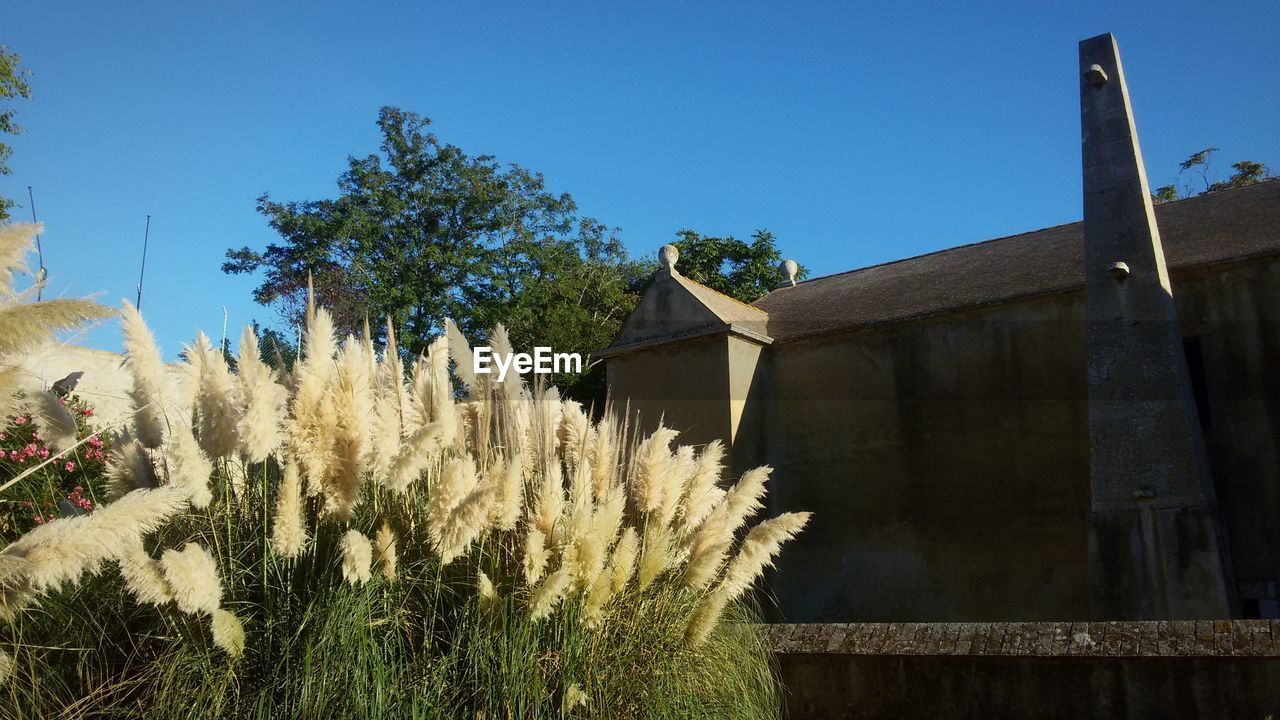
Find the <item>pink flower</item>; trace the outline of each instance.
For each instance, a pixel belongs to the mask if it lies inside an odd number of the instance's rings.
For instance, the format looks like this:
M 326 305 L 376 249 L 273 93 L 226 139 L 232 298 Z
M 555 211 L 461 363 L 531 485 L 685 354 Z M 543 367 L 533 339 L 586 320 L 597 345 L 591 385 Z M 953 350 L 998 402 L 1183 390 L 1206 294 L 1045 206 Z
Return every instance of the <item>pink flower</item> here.
M 18 416 L 14 418 L 13 424 L 20 426 L 23 425 L 27 422 L 27 418 L 23 416 Z
M 41 459 L 47 459 L 50 453 L 47 448 L 41 448 L 38 453 Z
M 64 467 L 66 472 L 70 473 L 75 470 L 75 464 L 71 461 L 67 461 Z
M 3 440 L 7 438 L 7 433 L 0 431 L 0 440 Z
M 36 524 L 43 524 L 43 520 L 41 515 L 38 514 L 34 516 L 33 515 L 33 519 Z
M 93 416 L 94 412 L 93 408 L 85 408 L 84 412 L 82 413 L 86 416 Z
M 94 448 L 100 448 L 103 446 L 103 442 L 99 436 L 95 435 L 91 435 L 86 441 L 87 444 Z

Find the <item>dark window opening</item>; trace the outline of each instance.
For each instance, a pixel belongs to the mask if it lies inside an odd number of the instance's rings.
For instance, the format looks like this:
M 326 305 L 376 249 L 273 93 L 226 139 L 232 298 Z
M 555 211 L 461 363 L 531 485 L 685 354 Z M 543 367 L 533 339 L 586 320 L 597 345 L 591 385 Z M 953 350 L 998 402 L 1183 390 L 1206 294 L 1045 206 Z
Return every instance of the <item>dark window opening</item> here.
M 1202 343 L 1200 337 L 1183 339 L 1184 354 L 1186 358 L 1192 390 L 1198 418 L 1202 431 L 1209 431 L 1212 426 Z

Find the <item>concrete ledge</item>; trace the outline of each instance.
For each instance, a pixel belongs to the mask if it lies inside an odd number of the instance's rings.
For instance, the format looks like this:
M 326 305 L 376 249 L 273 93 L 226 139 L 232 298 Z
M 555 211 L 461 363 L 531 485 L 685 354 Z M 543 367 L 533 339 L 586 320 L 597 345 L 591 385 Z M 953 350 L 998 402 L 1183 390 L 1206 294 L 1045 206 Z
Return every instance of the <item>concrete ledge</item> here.
M 775 624 L 767 626 L 766 636 L 777 654 L 832 653 L 863 655 L 928 655 L 1148 657 L 1229 656 L 1280 657 L 1280 620 L 1220 620 L 1214 621 L 1027 622 L 1017 623 L 864 623 L 834 624 Z
M 1260 718 L 1280 715 L 1280 638 L 1276 621 L 1234 620 L 1230 621 L 1113 622 L 776 624 L 766 628 L 786 691 L 786 715 L 794 720 L 812 718 L 1063 718 Z

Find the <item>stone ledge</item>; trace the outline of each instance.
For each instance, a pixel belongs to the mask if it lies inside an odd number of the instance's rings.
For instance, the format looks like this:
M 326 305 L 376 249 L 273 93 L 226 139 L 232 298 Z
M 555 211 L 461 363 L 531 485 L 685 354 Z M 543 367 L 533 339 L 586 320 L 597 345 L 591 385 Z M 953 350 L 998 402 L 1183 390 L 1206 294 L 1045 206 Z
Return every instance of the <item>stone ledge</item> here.
M 894 655 L 1156 657 L 1231 656 L 1280 657 L 1280 620 L 1029 622 L 997 623 L 874 623 L 774 624 L 765 625 L 765 638 L 777 654 L 813 654 Z

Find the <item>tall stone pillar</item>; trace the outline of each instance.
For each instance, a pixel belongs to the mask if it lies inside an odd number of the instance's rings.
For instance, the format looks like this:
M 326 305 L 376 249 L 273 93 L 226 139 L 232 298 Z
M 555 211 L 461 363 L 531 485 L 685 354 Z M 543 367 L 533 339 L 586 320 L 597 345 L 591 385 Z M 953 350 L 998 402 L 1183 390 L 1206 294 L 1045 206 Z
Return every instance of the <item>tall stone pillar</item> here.
M 1108 34 L 1080 42 L 1080 80 L 1083 169 L 1091 487 L 1089 530 L 1091 609 L 1094 619 L 1183 619 L 1226 618 L 1231 616 L 1230 574 L 1215 506 L 1202 434 L 1198 423 L 1174 302 L 1115 38 Z

